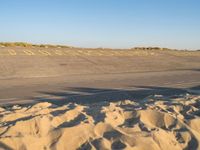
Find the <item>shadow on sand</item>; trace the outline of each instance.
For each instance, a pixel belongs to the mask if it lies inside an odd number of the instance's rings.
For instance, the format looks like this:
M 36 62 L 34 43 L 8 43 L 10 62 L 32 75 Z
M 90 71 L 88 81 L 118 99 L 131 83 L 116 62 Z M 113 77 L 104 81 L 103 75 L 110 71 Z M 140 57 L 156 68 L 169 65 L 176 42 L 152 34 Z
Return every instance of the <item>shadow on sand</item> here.
M 32 97 L 30 98 L 36 102 L 50 102 L 57 105 L 62 105 L 66 103 L 73 102 L 79 104 L 91 104 L 100 102 L 105 101 L 110 102 L 114 102 L 127 99 L 132 100 L 141 100 L 149 96 L 154 95 L 161 95 L 169 97 L 175 97 L 181 94 L 185 94 L 188 93 L 192 94 L 196 94 L 198 95 L 200 90 L 200 86 L 196 86 L 185 89 L 179 88 L 162 87 L 152 86 L 134 86 L 127 90 L 119 89 L 114 89 L 94 88 L 83 87 L 69 88 L 60 92 L 51 92 L 39 91 L 38 93 L 46 95 L 43 97 Z M 62 92 L 65 91 L 67 92 Z

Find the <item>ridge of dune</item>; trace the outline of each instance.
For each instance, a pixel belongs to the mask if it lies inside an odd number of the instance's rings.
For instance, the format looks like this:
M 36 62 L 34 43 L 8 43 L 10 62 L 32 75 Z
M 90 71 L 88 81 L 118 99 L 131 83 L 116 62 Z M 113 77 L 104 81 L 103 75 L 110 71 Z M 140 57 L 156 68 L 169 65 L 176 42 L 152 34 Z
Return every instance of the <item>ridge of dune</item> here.
M 150 149 L 157 150 L 166 150 L 171 149 L 175 150 L 188 149 L 200 149 L 200 108 L 200 95 L 183 94 L 178 96 L 167 97 L 155 95 L 150 96 L 141 101 L 131 100 L 127 100 L 115 102 L 101 102 L 88 105 L 69 103 L 62 106 L 58 106 L 52 103 L 44 102 L 28 106 L 20 106 L 16 105 L 9 108 L 0 108 L 0 149 L 15 149 L 19 150 L 24 149 L 30 150 L 41 149 L 57 149 L 61 150 L 84 149 L 121 149 L 146 150 Z

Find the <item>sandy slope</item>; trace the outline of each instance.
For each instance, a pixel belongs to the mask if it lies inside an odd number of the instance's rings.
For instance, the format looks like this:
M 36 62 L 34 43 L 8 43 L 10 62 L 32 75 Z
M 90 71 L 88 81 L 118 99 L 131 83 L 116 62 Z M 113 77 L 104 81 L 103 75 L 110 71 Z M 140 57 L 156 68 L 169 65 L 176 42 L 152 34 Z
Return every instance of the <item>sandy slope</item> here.
M 70 103 L 62 106 L 58 106 L 45 102 L 36 104 L 32 106 L 14 106 L 10 109 L 0 108 L 0 147 L 3 149 L 16 149 L 20 150 L 29 149 L 35 150 L 46 149 L 64 150 L 83 149 L 129 149 L 138 150 L 161 149 L 166 150 L 171 149 L 175 150 L 184 149 L 200 149 L 200 96 L 187 94 L 171 97 L 165 97 L 158 95 L 150 96 L 142 101 L 138 102 L 133 100 L 126 100 L 113 103 L 108 102 L 104 102 L 88 105 L 81 105 Z

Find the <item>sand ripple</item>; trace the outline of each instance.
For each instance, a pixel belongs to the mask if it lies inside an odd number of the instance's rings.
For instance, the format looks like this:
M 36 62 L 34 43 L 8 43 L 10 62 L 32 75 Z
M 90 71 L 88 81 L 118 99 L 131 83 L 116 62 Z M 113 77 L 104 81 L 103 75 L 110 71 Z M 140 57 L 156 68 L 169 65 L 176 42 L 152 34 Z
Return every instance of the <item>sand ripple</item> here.
M 46 150 L 50 149 L 61 150 L 70 150 L 77 149 L 81 150 L 86 149 L 100 149 L 104 150 L 109 149 L 116 149 L 147 150 L 151 149 L 160 150 L 158 149 L 166 150 L 171 149 L 175 150 L 188 149 L 200 149 L 200 96 L 187 94 L 174 97 L 151 96 L 141 101 L 127 100 L 115 102 L 104 102 L 87 105 L 83 105 L 71 103 L 62 106 L 58 106 L 47 102 L 40 103 L 30 106 L 14 106 L 10 108 L 0 108 L 0 149 L 35 150 Z

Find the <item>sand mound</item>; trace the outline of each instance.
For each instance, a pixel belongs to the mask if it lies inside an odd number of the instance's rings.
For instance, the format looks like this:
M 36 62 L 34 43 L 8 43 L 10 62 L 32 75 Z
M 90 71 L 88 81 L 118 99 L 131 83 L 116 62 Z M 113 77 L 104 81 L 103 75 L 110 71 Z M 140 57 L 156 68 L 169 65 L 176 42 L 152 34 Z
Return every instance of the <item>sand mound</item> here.
M 0 149 L 12 149 L 23 150 L 28 149 L 39 150 L 45 149 L 70 150 L 77 149 L 81 150 L 86 149 L 120 149 L 143 150 L 147 150 L 151 149 L 158 150 L 160 149 L 165 150 L 171 149 L 175 150 L 188 149 L 200 149 L 200 96 L 187 94 L 185 95 L 176 96 L 176 98 L 171 97 L 153 96 L 147 98 L 142 101 L 126 100 L 112 103 L 106 102 L 97 103 L 89 105 L 81 105 L 70 103 L 62 106 L 58 106 L 46 102 L 24 107 L 19 106 L 15 106 L 7 108 L 0 108 Z

